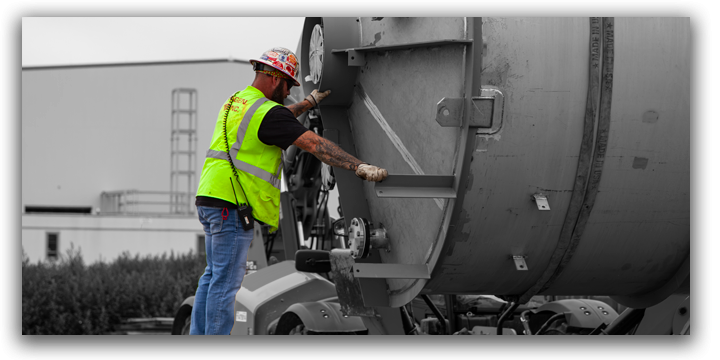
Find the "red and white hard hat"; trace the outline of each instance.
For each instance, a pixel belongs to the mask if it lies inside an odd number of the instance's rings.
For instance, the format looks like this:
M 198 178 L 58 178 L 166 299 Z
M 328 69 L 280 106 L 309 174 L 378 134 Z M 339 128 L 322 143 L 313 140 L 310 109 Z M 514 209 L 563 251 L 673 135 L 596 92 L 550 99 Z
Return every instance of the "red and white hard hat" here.
M 293 80 L 295 86 L 300 86 L 300 84 L 296 78 L 296 76 L 299 64 L 295 54 L 287 48 L 279 47 L 275 47 L 263 53 L 259 59 L 250 59 L 250 63 L 252 64 L 255 71 L 258 71 L 257 66 L 258 63 L 264 64 L 278 70 L 288 78 Z

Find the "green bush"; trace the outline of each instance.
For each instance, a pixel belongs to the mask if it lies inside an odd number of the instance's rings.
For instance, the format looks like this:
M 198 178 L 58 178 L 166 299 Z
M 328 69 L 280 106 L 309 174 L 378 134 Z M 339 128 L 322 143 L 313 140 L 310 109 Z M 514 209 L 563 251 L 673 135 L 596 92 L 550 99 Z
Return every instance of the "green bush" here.
M 198 280 L 205 268 L 205 259 L 191 252 L 183 255 L 168 255 L 139 257 L 124 253 L 112 263 L 97 263 L 85 266 L 79 250 L 70 249 L 66 255 L 54 262 L 39 262 L 32 265 L 24 252 L 22 264 L 22 334 L 65 334 L 69 335 L 92 334 L 107 334 L 117 330 L 118 326 L 127 318 L 140 317 L 173 317 L 184 299 L 194 294 Z

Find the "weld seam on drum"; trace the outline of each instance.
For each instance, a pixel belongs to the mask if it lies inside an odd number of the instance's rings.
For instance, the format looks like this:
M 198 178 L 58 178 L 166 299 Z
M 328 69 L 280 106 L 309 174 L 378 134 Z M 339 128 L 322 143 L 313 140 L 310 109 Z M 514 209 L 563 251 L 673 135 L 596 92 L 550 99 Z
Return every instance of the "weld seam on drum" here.
M 612 89 L 612 80 L 614 57 L 614 43 L 613 18 L 602 18 L 603 35 L 602 39 L 603 57 L 601 65 L 597 42 L 600 38 L 600 18 L 590 18 L 590 75 L 581 149 L 572 197 L 557 246 L 551 257 L 550 263 L 536 283 L 518 298 L 520 303 L 526 303 L 533 296 L 540 292 L 548 289 L 562 272 L 574 254 L 594 204 L 597 195 L 607 144 L 607 139 L 609 132 Z M 594 153 L 592 150 L 595 115 L 599 112 Z M 602 67 L 603 86 L 599 90 L 600 106 L 599 111 L 596 105 L 600 84 L 599 77 L 599 72 Z

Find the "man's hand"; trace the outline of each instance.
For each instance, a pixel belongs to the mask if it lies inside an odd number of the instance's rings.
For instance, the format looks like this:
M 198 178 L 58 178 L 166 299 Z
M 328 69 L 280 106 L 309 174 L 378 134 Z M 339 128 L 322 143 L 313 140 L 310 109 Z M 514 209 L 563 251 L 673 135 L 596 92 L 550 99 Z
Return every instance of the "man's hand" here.
M 313 90 L 305 99 L 297 103 L 290 105 L 286 106 L 293 114 L 297 118 L 306 111 L 312 108 L 317 106 L 317 104 L 330 94 L 330 90 L 323 92 L 318 92 L 317 90 Z
M 373 181 L 375 182 L 384 180 L 388 176 L 387 170 L 373 165 L 367 164 L 360 164 L 356 171 L 356 176 L 368 181 Z
M 319 93 L 317 89 L 315 89 L 306 98 L 313 106 L 314 107 L 318 105 L 321 101 L 331 93 L 331 90 L 323 91 L 325 92 L 320 92 Z

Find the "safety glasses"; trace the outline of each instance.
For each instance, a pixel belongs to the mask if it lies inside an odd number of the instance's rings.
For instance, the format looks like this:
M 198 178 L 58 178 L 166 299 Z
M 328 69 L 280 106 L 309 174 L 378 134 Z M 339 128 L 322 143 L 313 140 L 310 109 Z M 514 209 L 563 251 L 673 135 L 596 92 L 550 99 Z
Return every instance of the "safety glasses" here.
M 289 92 L 293 85 L 294 85 L 292 81 L 288 79 L 282 79 L 284 80 L 287 91 Z

